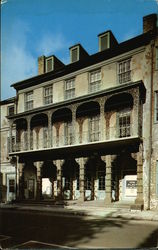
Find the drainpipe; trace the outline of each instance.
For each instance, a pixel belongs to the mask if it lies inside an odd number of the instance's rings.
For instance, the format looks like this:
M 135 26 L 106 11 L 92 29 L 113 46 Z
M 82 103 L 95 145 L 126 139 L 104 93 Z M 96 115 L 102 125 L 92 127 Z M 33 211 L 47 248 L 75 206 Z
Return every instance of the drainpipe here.
M 151 76 L 150 93 L 150 128 L 149 145 L 149 163 L 148 176 L 149 180 L 148 193 L 148 208 L 146 209 L 150 210 L 150 205 L 151 189 L 151 168 L 152 163 L 151 159 L 152 155 L 152 128 L 153 118 L 152 120 L 153 114 L 153 55 L 154 43 L 155 43 L 153 39 L 151 42 Z

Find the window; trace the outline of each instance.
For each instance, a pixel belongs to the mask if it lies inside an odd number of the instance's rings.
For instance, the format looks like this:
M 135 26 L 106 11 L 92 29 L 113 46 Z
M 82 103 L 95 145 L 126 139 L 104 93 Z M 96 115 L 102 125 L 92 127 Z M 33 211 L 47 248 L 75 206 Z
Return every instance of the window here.
M 12 106 L 8 106 L 8 116 L 14 115 L 14 105 L 10 105 Z
M 49 57 L 51 58 L 47 58 L 46 61 L 46 72 L 48 72 L 52 71 L 54 66 L 53 65 L 53 57 Z
M 72 125 L 72 123 L 71 122 L 67 122 L 66 124 L 65 122 L 65 145 L 72 145 L 73 141 Z
M 158 70 L 158 47 L 156 47 L 156 60 L 155 69 Z
M 29 110 L 33 109 L 33 91 L 29 91 L 31 92 L 27 92 L 25 95 L 25 109 L 26 111 Z
M 129 137 L 130 135 L 130 111 L 128 110 L 126 111 L 120 112 L 119 115 L 119 136 L 120 138 L 125 137 Z
M 9 179 L 9 192 L 10 192 L 14 193 L 15 191 L 15 180 L 13 179 Z
M 73 50 L 72 48 L 71 55 L 71 59 L 72 63 L 77 61 L 78 59 L 78 48 L 74 48 Z
M 155 94 L 155 122 L 158 122 L 158 91 L 156 91 Z
M 99 37 L 99 51 L 102 51 L 108 49 L 110 44 L 109 41 L 109 33 L 105 33 L 107 34 L 103 34 L 103 35 Z
M 119 63 L 119 69 L 118 73 L 119 77 L 119 83 L 122 84 L 120 83 L 125 83 L 131 80 L 131 73 L 130 64 L 131 60 L 129 59 L 124 61 L 123 61 Z
M 75 97 L 75 79 L 70 79 L 69 81 L 68 79 L 65 83 L 65 99 L 70 99 L 74 97 Z
M 100 119 L 99 115 L 97 116 L 91 117 L 89 120 L 89 136 L 90 142 L 97 141 L 99 141 L 100 133 L 99 122 L 100 124 Z
M 47 86 L 49 87 L 45 87 L 44 90 L 44 103 L 45 105 L 50 104 L 53 102 L 53 97 L 52 93 L 53 95 L 52 86 Z
M 97 70 L 95 71 L 90 73 L 90 92 L 95 92 L 99 90 L 100 90 L 101 84 L 101 70 Z

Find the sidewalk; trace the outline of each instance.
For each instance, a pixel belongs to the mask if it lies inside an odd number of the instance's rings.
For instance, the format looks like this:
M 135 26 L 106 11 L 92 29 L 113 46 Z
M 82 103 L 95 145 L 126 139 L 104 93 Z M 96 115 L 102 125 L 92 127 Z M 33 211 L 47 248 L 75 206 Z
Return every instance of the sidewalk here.
M 53 215 L 55 214 L 59 215 L 76 216 L 89 216 L 97 218 L 113 218 L 137 220 L 141 220 L 158 221 L 158 210 L 142 211 L 134 210 L 132 211 L 128 208 L 118 208 L 112 207 L 106 208 L 102 206 L 87 206 L 89 205 L 84 206 L 83 204 L 73 204 L 68 206 L 62 205 L 38 205 L 18 204 L 4 204 L 0 203 L 0 209 L 7 209 L 25 211 L 39 212 L 44 213 L 48 213 Z

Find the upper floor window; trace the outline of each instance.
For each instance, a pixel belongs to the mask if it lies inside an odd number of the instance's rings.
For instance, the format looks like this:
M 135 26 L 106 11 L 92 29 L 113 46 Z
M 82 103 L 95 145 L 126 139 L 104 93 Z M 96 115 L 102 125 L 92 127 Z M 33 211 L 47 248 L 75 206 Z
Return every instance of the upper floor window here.
M 101 84 L 101 71 L 100 69 L 95 71 L 94 71 L 90 73 L 90 92 L 95 92 L 99 90 L 100 90 Z
M 54 67 L 53 63 L 54 63 L 53 57 L 50 57 L 46 59 L 46 72 L 48 72 L 52 71 Z
M 100 129 L 99 127 L 100 119 L 99 115 L 95 116 L 94 116 L 89 119 L 89 136 L 90 142 L 97 141 L 99 141 Z
M 25 96 L 25 109 L 26 111 L 29 110 L 33 109 L 33 91 L 30 91 L 26 93 Z
M 125 110 L 119 113 L 119 136 L 120 138 L 125 137 L 129 137 L 130 135 L 130 129 L 131 125 L 130 122 L 131 124 L 130 117 L 130 112 L 131 114 L 130 110 Z
M 158 91 L 155 91 L 155 122 L 158 122 Z
M 131 59 L 127 59 L 127 60 L 120 62 L 119 63 L 118 73 L 119 79 L 119 83 L 122 84 L 120 83 L 125 83 L 131 80 L 131 68 L 130 63 L 131 65 Z
M 73 78 L 74 79 L 70 79 L 65 82 L 65 99 L 70 99 L 74 97 L 75 97 L 75 79 Z
M 72 122 L 66 122 L 65 125 L 65 136 L 64 134 L 65 140 L 65 145 L 72 145 L 73 141 L 73 135 L 72 126 Z
M 14 115 L 14 105 L 10 105 L 9 107 L 8 105 L 8 116 Z
M 45 87 L 44 90 L 44 104 L 47 104 L 45 105 L 50 104 L 53 102 L 53 95 L 52 86 L 47 86 L 49 87 Z

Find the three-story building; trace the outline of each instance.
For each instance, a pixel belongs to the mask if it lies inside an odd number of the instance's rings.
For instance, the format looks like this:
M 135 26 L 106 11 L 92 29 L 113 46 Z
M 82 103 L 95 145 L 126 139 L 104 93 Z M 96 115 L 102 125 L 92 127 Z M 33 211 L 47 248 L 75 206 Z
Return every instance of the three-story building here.
M 16 171 L 16 199 L 34 199 L 38 200 L 49 199 L 60 199 L 84 201 L 89 200 L 105 200 L 105 204 L 118 201 L 128 201 L 140 208 L 158 208 L 158 48 L 157 15 L 153 14 L 143 17 L 143 34 L 119 44 L 110 30 L 98 35 L 99 52 L 90 56 L 79 43 L 70 48 L 70 64 L 65 65 L 53 55 L 48 57 L 42 56 L 38 58 L 38 75 L 12 85 L 16 90 L 16 96 L 14 100 L 15 112 L 7 116 L 9 127 L 9 157 L 14 163 Z

